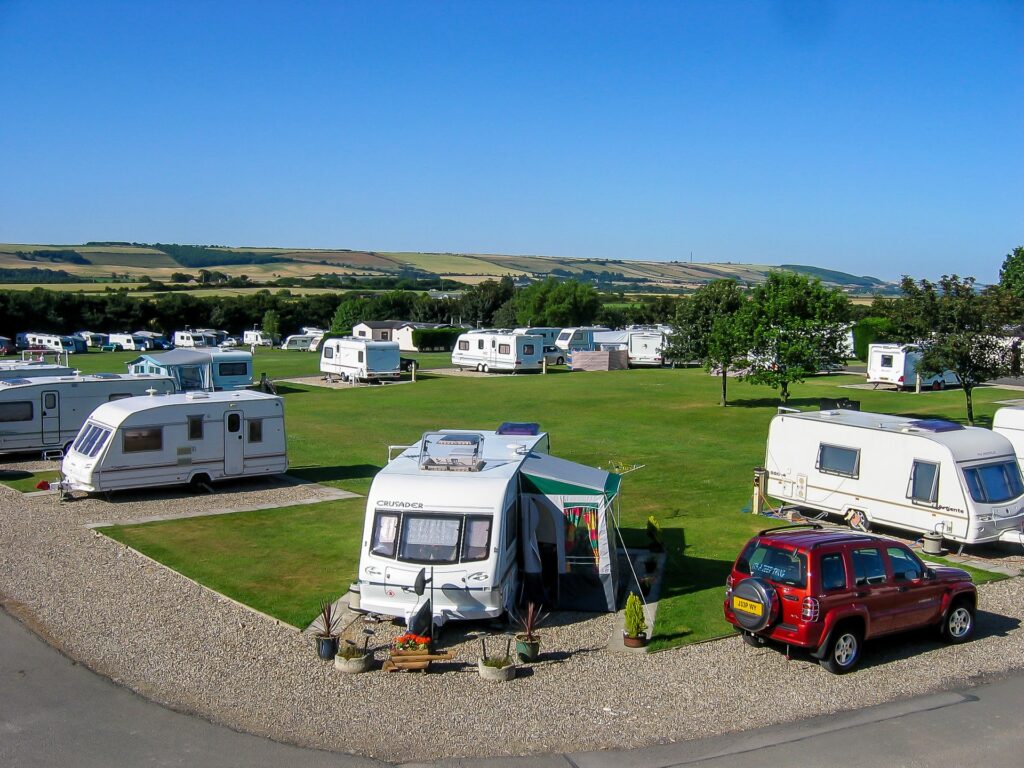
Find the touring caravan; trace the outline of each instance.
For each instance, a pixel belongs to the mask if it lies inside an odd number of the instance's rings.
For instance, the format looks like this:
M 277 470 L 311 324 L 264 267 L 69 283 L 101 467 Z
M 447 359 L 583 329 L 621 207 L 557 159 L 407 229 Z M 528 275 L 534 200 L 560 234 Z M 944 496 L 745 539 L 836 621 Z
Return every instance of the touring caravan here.
M 541 370 L 543 357 L 543 341 L 541 337 L 493 331 L 483 332 L 462 333 L 458 338 L 452 353 L 452 365 L 461 369 L 470 368 L 483 372 L 508 372 L 515 373 Z
M 315 337 L 314 335 L 308 334 L 293 334 L 285 338 L 280 347 L 283 350 L 287 350 L 308 351 Z
M 663 351 L 666 344 L 666 339 L 664 333 L 657 331 L 630 331 L 628 337 L 627 348 L 630 367 L 646 366 L 659 367 L 664 364 L 664 356 Z
M 99 348 L 108 343 L 108 335 L 89 331 L 77 331 L 74 335 L 84 340 L 87 347 L 93 348 L 91 347 Z
M 766 454 L 767 495 L 791 504 L 843 518 L 858 528 L 876 524 L 923 533 L 935 532 L 952 541 L 968 544 L 1003 541 L 1024 543 L 1024 484 L 1012 445 L 1006 437 L 990 431 L 935 419 L 921 419 L 847 410 L 830 410 L 817 412 L 786 412 L 775 416 L 770 423 Z
M 91 412 L 101 405 L 112 401 L 145 395 L 150 389 L 162 394 L 174 392 L 174 383 L 167 377 L 148 375 L 141 376 L 108 374 L 91 375 L 59 377 L 38 377 L 0 380 L 0 452 L 57 451 L 64 449 L 69 445 Z
M 542 336 L 544 345 L 552 347 L 563 329 L 550 327 L 522 327 L 513 329 L 513 333 L 531 336 Z
M 375 476 L 368 495 L 358 575 L 360 610 L 408 619 L 419 612 L 424 600 L 431 599 L 430 614 L 438 626 L 451 619 L 470 620 L 498 617 L 519 601 L 522 570 L 546 593 L 548 604 L 571 610 L 615 610 L 617 586 L 614 509 L 620 477 L 548 455 L 549 437 L 535 424 L 510 423 L 494 431 L 446 430 L 428 433 L 393 459 Z M 419 598 L 413 587 L 421 570 L 433 589 Z
M 608 332 L 610 329 L 603 327 L 578 327 L 574 328 L 563 328 L 555 341 L 555 345 L 564 351 L 581 350 L 593 350 L 597 348 L 595 344 L 594 336 L 594 332 Z
M 64 336 L 52 334 L 30 332 L 23 334 L 18 334 L 18 341 L 20 347 L 22 335 L 24 338 L 24 346 L 29 349 L 45 349 L 59 352 L 76 353 L 82 353 L 87 352 L 87 346 L 85 340 L 79 337 Z
M 250 352 L 239 350 L 223 350 L 216 348 L 203 347 L 194 349 L 177 349 L 162 353 L 147 353 L 126 363 L 130 374 L 157 374 L 172 377 L 178 392 L 203 390 L 214 391 L 241 389 L 251 386 L 253 382 L 253 360 Z
M 74 376 L 75 372 L 69 366 L 42 362 L 23 362 L 14 361 L 0 363 L 0 380 L 5 380 L 22 378 L 61 377 Z
M 180 348 L 198 348 L 207 346 L 207 337 L 198 331 L 186 330 L 184 331 L 174 331 L 173 342 L 174 346 Z
M 112 333 L 108 335 L 108 343 L 112 345 L 118 345 L 122 350 L 129 351 L 144 351 L 152 348 L 152 342 L 147 338 L 136 334 L 126 333 Z
M 888 344 L 870 344 L 869 349 L 867 367 L 867 383 L 876 385 L 883 384 L 893 385 L 900 389 L 917 389 L 918 365 L 921 358 L 921 349 L 912 345 Z M 922 389 L 940 390 L 950 386 L 960 386 L 959 377 L 952 371 L 948 370 L 936 375 L 921 375 L 920 385 Z
M 324 341 L 321 346 L 320 370 L 330 379 L 337 375 L 342 381 L 396 381 L 400 379 L 400 355 L 398 342 L 389 341 L 374 341 L 349 337 L 340 337 Z
M 134 398 L 107 403 L 95 409 L 79 432 L 62 463 L 62 488 L 67 491 L 100 492 L 191 483 L 206 483 L 229 479 L 279 474 L 288 470 L 282 398 L 254 391 L 214 393 L 200 392 Z
M 244 331 L 243 336 L 243 344 L 249 346 L 260 346 L 273 347 L 276 342 L 275 338 L 271 335 L 260 330 L 253 329 Z
M 1004 436 L 1012 445 L 1019 464 L 1024 468 L 1024 407 L 1001 407 L 994 414 L 992 425 L 993 432 Z

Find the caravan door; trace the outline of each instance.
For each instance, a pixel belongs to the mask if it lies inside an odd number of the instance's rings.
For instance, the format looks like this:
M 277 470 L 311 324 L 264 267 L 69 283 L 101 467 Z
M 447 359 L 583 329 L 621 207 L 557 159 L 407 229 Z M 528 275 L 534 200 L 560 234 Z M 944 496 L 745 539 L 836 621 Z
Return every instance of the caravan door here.
M 242 474 L 243 466 L 243 413 L 236 411 L 232 411 L 225 417 L 224 452 L 224 473 L 229 476 Z
M 55 391 L 44 391 L 41 395 L 41 404 L 42 444 L 48 445 L 60 443 L 60 425 L 59 392 Z

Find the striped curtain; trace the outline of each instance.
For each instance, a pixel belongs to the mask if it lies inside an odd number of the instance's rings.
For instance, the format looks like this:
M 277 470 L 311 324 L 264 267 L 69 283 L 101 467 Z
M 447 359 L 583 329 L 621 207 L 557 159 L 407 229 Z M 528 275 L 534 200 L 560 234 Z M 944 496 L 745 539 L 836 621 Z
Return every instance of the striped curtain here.
M 582 526 L 586 526 L 591 551 L 596 564 L 600 562 L 598 520 L 598 510 L 596 506 L 581 506 L 577 505 L 563 508 L 563 513 L 566 519 L 566 553 L 571 552 L 575 546 L 577 530 Z

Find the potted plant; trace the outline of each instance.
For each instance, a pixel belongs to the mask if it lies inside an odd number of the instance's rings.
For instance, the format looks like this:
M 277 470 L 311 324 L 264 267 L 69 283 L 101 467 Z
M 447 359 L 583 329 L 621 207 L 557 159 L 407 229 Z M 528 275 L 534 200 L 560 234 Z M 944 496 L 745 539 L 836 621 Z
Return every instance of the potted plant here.
M 333 603 L 328 600 L 321 600 L 319 618 L 320 625 L 316 634 L 318 657 L 324 660 L 329 661 L 335 658 L 338 650 L 338 634 L 337 630 L 340 618 L 335 612 Z
M 541 636 L 536 631 L 547 617 L 548 613 L 542 613 L 539 605 L 533 602 L 528 602 L 524 613 L 515 616 L 520 632 L 515 635 L 516 643 L 516 653 L 521 662 L 533 662 L 537 660 L 539 653 Z
M 635 593 L 630 593 L 626 602 L 624 616 L 624 632 L 623 642 L 626 647 L 633 648 L 641 648 L 647 646 L 646 621 L 641 601 Z
M 340 644 L 334 663 L 336 669 L 345 674 L 358 674 L 369 670 L 373 660 L 373 656 L 368 650 L 369 639 L 374 633 L 370 630 L 364 630 L 364 641 L 361 649 L 355 641 L 348 640 Z
M 478 661 L 478 672 L 481 678 L 494 681 L 509 681 L 515 677 L 516 671 L 514 660 L 511 654 L 512 637 L 508 637 L 504 656 L 488 656 L 485 638 L 481 636 L 482 656 Z

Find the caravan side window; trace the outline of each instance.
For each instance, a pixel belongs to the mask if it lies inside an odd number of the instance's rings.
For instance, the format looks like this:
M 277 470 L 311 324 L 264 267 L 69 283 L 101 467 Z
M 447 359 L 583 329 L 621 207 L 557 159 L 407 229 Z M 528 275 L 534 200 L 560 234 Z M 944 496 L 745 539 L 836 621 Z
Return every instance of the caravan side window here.
M 510 354 L 510 344 L 499 344 L 498 347 L 498 352 L 502 355 L 506 355 Z
M 32 421 L 33 417 L 33 403 L 30 401 L 23 401 L 0 404 L 0 422 Z
M 848 477 L 855 479 L 859 477 L 859 468 L 860 450 L 821 443 L 820 445 L 816 467 L 820 472 Z
M 162 427 L 149 427 L 147 428 L 125 429 L 123 433 L 123 453 L 131 453 L 162 450 Z
M 937 493 L 939 473 L 939 465 L 934 463 L 914 460 L 912 467 L 908 497 L 915 502 L 933 504 L 937 503 Z
M 469 340 L 458 340 L 458 349 L 462 351 L 469 351 Z
M 245 376 L 248 372 L 248 365 L 244 362 L 230 362 L 226 363 L 219 363 L 219 376 Z
M 523 354 L 531 357 L 534 353 L 534 344 L 525 344 L 523 347 Z
M 364 362 L 364 352 L 361 350 L 359 350 L 357 356 L 358 362 L 360 363 Z
M 334 350 L 332 346 L 325 346 L 323 349 L 323 357 L 326 359 L 333 359 L 334 355 Z
M 484 342 L 482 339 L 478 339 L 478 349 L 484 349 Z
M 884 368 L 893 368 L 893 355 L 889 354 L 883 354 L 881 357 L 881 361 L 880 365 Z
M 262 419 L 247 419 L 248 429 L 248 443 L 258 443 L 262 442 Z
M 191 415 L 187 417 L 188 429 L 188 440 L 203 440 L 203 415 Z
M 384 557 L 395 557 L 399 514 L 376 511 L 370 550 L 371 554 Z
M 466 517 L 466 527 L 463 535 L 462 562 L 486 560 L 489 554 L 490 542 L 491 517 Z

